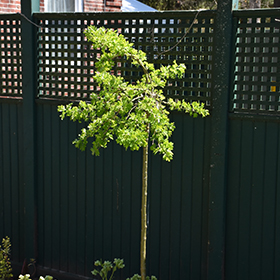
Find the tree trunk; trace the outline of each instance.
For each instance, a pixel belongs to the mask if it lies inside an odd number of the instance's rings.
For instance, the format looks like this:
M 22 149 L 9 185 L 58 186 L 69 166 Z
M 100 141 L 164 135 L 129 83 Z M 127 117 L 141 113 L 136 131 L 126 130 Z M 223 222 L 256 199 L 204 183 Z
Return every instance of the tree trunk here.
M 148 144 L 147 142 L 147 146 L 143 148 L 143 159 L 142 180 L 142 198 L 141 219 L 141 234 L 140 255 L 140 262 L 141 280 L 145 280 L 146 276 L 146 254 L 147 232 L 147 198 L 148 190 L 147 192 L 148 182 Z
M 274 7 L 280 7 L 280 0 L 274 0 Z
M 249 7 L 250 9 L 261 8 L 261 0 L 250 0 L 249 3 Z

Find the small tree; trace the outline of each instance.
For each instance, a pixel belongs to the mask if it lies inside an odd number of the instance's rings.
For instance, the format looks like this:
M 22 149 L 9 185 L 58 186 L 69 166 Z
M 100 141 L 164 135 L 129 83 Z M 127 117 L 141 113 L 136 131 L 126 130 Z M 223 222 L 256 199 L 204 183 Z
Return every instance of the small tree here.
M 95 65 L 96 71 L 93 78 L 98 85 L 100 90 L 91 94 L 91 102 L 81 101 L 77 107 L 72 104 L 58 106 L 58 110 L 62 119 L 67 116 L 73 121 L 84 121 L 89 124 L 84 128 L 73 143 L 78 149 L 85 150 L 89 138 L 93 138 L 91 149 L 93 155 L 99 155 L 99 149 L 107 147 L 108 142 L 115 139 L 117 143 L 132 150 L 139 150 L 142 146 L 143 150 L 142 190 L 141 227 L 141 262 L 140 267 L 142 280 L 146 278 L 146 250 L 147 228 L 147 193 L 148 171 L 148 151 L 149 145 L 154 154 L 160 153 L 167 162 L 173 159 L 173 143 L 169 140 L 176 125 L 169 120 L 169 110 L 176 110 L 183 111 L 194 117 L 200 115 L 204 117 L 209 114 L 202 104 L 196 102 L 190 103 L 178 100 L 166 99 L 162 91 L 169 79 L 182 78 L 185 71 L 185 65 L 179 65 L 174 61 L 172 65 L 165 66 L 155 69 L 154 65 L 147 62 L 146 54 L 140 50 L 133 49 L 133 44 L 128 42 L 123 35 L 118 35 L 116 31 L 90 26 L 85 32 L 87 39 L 92 42 L 93 49 L 98 49 L 101 53 Z M 115 60 L 120 57 L 124 57 L 137 67 L 141 67 L 144 75 L 134 84 L 128 83 L 122 76 L 112 74 L 111 71 L 115 64 Z

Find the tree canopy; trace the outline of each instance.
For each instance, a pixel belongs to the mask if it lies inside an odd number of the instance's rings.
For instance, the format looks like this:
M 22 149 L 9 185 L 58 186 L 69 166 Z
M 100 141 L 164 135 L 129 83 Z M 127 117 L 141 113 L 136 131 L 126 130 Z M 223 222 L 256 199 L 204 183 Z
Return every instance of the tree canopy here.
M 139 0 L 142 2 L 158 10 L 188 10 L 209 9 L 216 9 L 217 5 L 217 1 L 215 0 Z M 239 9 L 260 8 L 269 8 L 273 7 L 274 1 L 275 0 L 239 0 Z

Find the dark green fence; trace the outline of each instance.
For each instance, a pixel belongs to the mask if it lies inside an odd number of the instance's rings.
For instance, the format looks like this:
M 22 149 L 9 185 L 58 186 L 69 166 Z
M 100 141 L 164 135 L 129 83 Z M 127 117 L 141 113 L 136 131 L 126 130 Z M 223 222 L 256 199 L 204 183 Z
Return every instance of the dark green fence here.
M 92 277 L 90 273 L 95 259 L 111 260 L 116 257 L 124 258 L 126 267 L 117 277 L 123 279 L 139 272 L 141 169 L 141 152 L 126 151 L 113 143 L 96 158 L 89 151 L 81 152 L 71 144 L 82 125 L 60 120 L 57 111 L 57 104 L 88 98 L 90 92 L 97 89 L 91 79 L 97 54 L 84 39 L 82 31 L 89 24 L 114 28 L 123 34 L 139 48 L 147 52 L 149 60 L 157 64 L 167 64 L 175 60 L 186 63 L 187 70 L 183 80 L 170 82 L 165 94 L 171 97 L 204 101 L 212 114 L 206 119 L 194 119 L 179 113 L 171 114 L 176 126 L 173 138 L 176 153 L 171 163 L 163 162 L 159 156 L 151 156 L 149 170 L 149 217 L 147 269 L 149 275 L 157 275 L 159 280 L 176 279 L 239 279 L 279 279 L 280 243 L 280 169 L 280 140 L 279 113 L 280 57 L 279 50 L 280 10 L 235 11 L 231 16 L 229 6 L 217 11 L 186 12 L 63 14 L 34 14 L 33 21 L 42 28 L 35 27 L 19 15 L 0 15 L 1 56 L 0 107 L 0 237 L 10 236 L 12 243 L 12 257 L 15 269 L 19 268 L 25 258 L 36 258 L 37 272 L 53 274 L 59 279 Z M 128 80 L 137 79 L 140 70 L 120 60 L 114 70 L 122 72 Z

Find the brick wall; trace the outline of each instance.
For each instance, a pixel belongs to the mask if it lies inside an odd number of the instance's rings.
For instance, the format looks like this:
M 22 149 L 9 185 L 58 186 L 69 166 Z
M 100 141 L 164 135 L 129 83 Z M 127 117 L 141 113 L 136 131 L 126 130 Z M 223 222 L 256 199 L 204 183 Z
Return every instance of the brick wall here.
M 88 12 L 103 11 L 109 12 L 120 11 L 121 9 L 122 4 L 122 0 L 84 0 L 84 12 Z M 21 0 L 0 0 L 0 13 L 16 13 L 21 11 Z M 44 13 L 44 0 L 40 0 L 40 11 Z M 106 3 L 105 8 L 104 10 L 104 3 Z
M 44 0 L 40 0 L 40 12 L 44 12 L 45 11 L 44 6 Z
M 16 13 L 21 11 L 21 0 L 0 0 L 0 13 Z
M 104 11 L 109 12 L 120 11 L 121 9 L 122 4 L 122 0 L 84 0 L 84 12 Z M 105 10 L 104 7 L 104 3 L 105 5 Z

